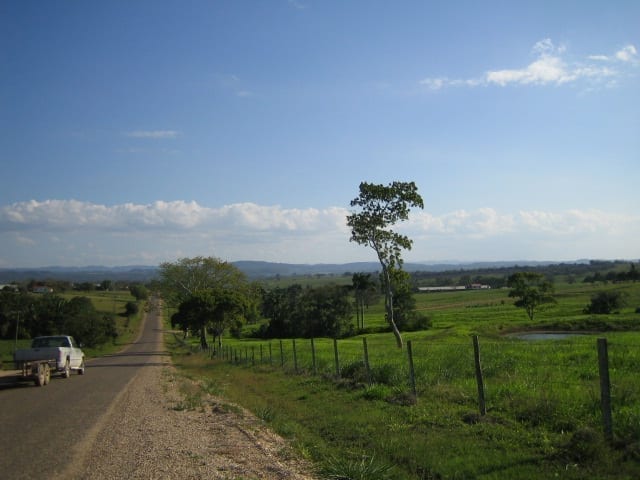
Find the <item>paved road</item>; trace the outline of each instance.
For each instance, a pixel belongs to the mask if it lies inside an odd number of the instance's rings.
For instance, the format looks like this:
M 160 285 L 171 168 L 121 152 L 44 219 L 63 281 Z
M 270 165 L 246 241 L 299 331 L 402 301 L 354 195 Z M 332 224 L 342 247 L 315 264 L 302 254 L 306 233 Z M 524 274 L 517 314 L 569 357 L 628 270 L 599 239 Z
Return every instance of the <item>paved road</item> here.
M 145 321 L 139 339 L 120 353 L 88 361 L 85 375 L 72 374 L 70 378 L 53 377 L 49 385 L 37 388 L 33 383 L 8 386 L 0 382 L 0 479 L 49 479 L 62 472 L 67 464 L 71 462 L 79 444 L 90 439 L 100 424 L 100 420 L 118 396 L 141 369 L 158 363 L 163 354 L 161 323 L 158 310 L 152 308 Z

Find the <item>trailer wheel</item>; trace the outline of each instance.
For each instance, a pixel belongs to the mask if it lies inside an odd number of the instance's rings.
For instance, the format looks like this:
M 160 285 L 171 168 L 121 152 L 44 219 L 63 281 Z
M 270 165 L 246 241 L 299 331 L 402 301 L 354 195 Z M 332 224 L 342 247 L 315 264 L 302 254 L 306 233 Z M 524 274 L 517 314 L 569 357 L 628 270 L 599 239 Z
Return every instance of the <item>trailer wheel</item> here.
M 69 378 L 70 376 L 70 370 L 71 372 L 69 360 L 68 358 L 65 363 L 65 365 L 63 373 L 63 377 L 65 378 Z
M 45 372 L 44 365 L 42 364 L 38 364 L 37 368 L 37 372 L 35 378 L 35 385 L 38 386 L 44 386 L 45 384 Z
M 85 365 L 84 356 L 81 362 L 80 366 L 77 370 L 79 375 L 84 375 L 85 371 Z
M 49 365 L 47 363 L 45 366 L 45 377 L 44 384 L 47 385 L 50 383 L 51 377 L 51 370 Z

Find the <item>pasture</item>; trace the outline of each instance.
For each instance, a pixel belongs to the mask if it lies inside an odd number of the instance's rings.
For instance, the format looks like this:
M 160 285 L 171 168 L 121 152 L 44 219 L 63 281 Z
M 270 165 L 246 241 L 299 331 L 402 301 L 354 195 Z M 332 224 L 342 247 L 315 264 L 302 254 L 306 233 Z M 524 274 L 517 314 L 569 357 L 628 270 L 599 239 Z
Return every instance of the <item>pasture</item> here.
M 314 351 L 308 339 L 293 339 L 280 340 L 223 339 L 223 349 L 212 358 L 209 354 L 188 355 L 176 345 L 175 361 L 188 375 L 202 380 L 203 389 L 249 408 L 282 435 L 289 438 L 301 454 L 314 460 L 326 478 L 388 478 L 392 479 L 471 478 L 638 478 L 640 472 L 640 317 L 640 284 L 632 283 L 600 285 L 557 284 L 557 303 L 541 307 L 531 323 L 523 310 L 515 307 L 507 289 L 416 294 L 418 308 L 432 316 L 432 329 L 404 334 L 405 340 L 412 342 L 415 394 L 410 380 L 407 350 L 398 350 L 390 333 L 369 333 L 338 341 L 338 368 L 332 339 L 314 339 Z M 613 422 L 613 437 L 609 440 L 603 432 L 597 338 L 608 340 Z M 582 312 L 592 295 L 607 288 L 625 291 L 626 306 L 617 313 L 606 315 L 587 315 Z M 526 341 L 509 334 L 530 330 L 574 331 L 586 334 L 559 340 Z M 471 335 L 478 335 L 487 413 L 483 414 L 480 409 Z M 382 305 L 376 303 L 365 313 L 365 328 L 378 332 L 384 325 Z M 364 362 L 363 337 L 367 343 L 369 371 Z

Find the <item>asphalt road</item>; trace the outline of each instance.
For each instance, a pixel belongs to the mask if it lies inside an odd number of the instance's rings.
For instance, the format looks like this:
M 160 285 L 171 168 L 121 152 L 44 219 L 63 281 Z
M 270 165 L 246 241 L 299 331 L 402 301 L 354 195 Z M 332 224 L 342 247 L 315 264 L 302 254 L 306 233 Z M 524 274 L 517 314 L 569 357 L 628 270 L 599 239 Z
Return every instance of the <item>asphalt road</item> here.
M 37 388 L 32 382 L 23 384 L 7 384 L 7 377 L 2 378 L 0 384 L 0 478 L 9 480 L 18 479 L 49 479 L 63 472 L 83 444 L 90 445 L 89 440 L 99 427 L 100 421 L 118 396 L 134 378 L 140 369 L 159 363 L 159 356 L 164 355 L 162 340 L 161 321 L 157 310 L 153 307 L 146 317 L 140 337 L 120 353 L 90 360 L 83 376 L 73 372 L 69 380 L 55 375 L 47 386 Z

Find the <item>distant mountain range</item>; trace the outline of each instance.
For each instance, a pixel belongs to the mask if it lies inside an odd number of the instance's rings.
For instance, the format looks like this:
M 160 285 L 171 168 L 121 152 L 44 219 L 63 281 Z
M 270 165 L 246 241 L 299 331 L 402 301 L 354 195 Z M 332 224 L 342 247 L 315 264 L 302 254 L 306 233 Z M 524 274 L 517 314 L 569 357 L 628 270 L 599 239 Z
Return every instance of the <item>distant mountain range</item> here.
M 62 280 L 74 282 L 94 282 L 98 283 L 104 280 L 134 282 L 146 282 L 155 278 L 158 273 L 158 266 L 123 266 L 111 267 L 97 266 L 71 267 L 56 266 L 52 267 L 28 268 L 0 268 L 0 283 L 19 282 L 34 280 Z M 378 262 L 360 262 L 340 264 L 298 264 L 278 263 L 259 261 L 237 261 L 232 263 L 247 275 L 251 279 L 268 278 L 278 276 L 341 275 L 346 273 L 367 272 L 375 272 L 381 270 Z M 402 267 L 408 272 L 423 271 L 434 272 L 502 268 L 516 266 L 540 266 L 558 264 L 562 262 L 520 261 L 474 262 L 468 263 L 451 261 L 444 263 L 405 263 Z M 583 259 L 564 263 L 579 264 L 590 263 Z

